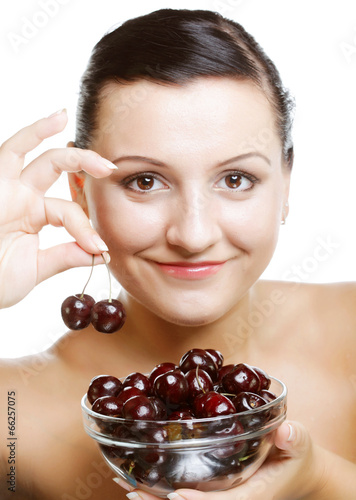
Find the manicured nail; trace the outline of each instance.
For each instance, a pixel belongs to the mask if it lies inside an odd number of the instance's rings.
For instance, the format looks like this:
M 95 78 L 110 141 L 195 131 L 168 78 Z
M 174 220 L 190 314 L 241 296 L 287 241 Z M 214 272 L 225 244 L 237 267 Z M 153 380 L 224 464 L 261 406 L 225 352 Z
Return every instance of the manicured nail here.
M 101 158 L 101 161 L 103 165 L 112 170 L 114 170 L 118 169 L 118 167 L 108 160 L 104 158 Z
M 116 477 L 112 479 L 113 481 L 124 489 L 127 489 L 125 490 L 129 491 L 133 488 L 122 479 Z
M 287 439 L 287 442 L 291 442 L 294 441 L 295 437 L 295 433 L 293 428 L 291 424 L 288 423 L 289 428 L 290 432 L 289 430 L 289 435 Z
M 58 115 L 59 115 L 65 111 L 67 110 L 64 108 L 61 109 L 53 113 L 46 118 L 50 118 L 55 116 Z
M 93 235 L 92 240 L 97 247 L 100 251 L 101 252 L 108 252 L 109 249 L 108 248 L 104 241 L 97 235 Z
M 135 492 L 131 492 L 125 495 L 130 499 L 139 498 L 139 495 Z
M 103 259 L 104 259 L 106 264 L 109 264 L 111 260 L 111 258 L 109 254 L 110 253 L 104 252 L 102 254 Z

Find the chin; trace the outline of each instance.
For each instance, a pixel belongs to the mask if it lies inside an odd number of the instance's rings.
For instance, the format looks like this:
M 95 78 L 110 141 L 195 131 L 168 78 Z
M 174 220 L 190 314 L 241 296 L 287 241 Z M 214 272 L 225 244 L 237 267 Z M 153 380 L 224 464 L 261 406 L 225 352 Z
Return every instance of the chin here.
M 161 312 L 156 314 L 169 323 L 179 326 L 186 327 L 199 327 L 207 325 L 213 323 L 224 315 L 226 311 L 221 312 L 215 311 L 210 311 L 208 315 L 205 310 L 200 312 L 195 310 L 193 311 L 186 311 L 182 312 L 160 311 Z

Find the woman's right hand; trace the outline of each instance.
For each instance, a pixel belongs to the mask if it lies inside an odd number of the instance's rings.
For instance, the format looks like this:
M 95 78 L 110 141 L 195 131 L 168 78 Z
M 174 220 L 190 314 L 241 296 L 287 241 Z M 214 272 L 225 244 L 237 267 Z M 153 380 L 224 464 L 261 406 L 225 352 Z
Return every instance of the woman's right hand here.
M 93 177 L 100 178 L 110 175 L 116 167 L 93 151 L 74 148 L 53 149 L 45 152 L 24 168 L 25 155 L 39 145 L 43 140 L 60 132 L 66 127 L 67 115 L 64 110 L 49 117 L 41 119 L 29 126 L 24 128 L 2 144 L 0 148 L 0 308 L 8 307 L 20 301 L 39 283 L 56 274 L 74 267 L 90 266 L 92 262 L 92 254 L 96 255 L 94 264 L 103 263 L 101 253 L 107 249 L 105 244 L 91 226 L 87 217 L 81 207 L 76 202 L 46 197 L 45 193 L 63 172 L 72 172 L 85 171 Z M 39 231 L 47 224 L 59 227 L 64 226 L 68 232 L 76 241 L 62 244 L 43 250 L 39 250 Z

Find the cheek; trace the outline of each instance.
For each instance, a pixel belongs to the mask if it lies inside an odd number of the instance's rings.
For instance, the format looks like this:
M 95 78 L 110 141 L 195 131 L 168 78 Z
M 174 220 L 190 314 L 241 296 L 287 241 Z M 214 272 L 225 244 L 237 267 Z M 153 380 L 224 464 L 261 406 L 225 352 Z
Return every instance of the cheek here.
M 265 253 L 275 248 L 277 242 L 280 224 L 280 216 L 279 212 L 280 200 L 280 196 L 277 192 L 262 197 L 257 196 L 243 203 L 233 203 L 225 205 L 222 210 L 221 219 L 224 225 L 223 229 L 224 233 L 233 245 L 241 248 L 248 253 L 258 251 Z
M 126 198 L 118 196 L 97 196 L 91 196 L 92 201 L 89 206 L 90 215 L 93 225 L 109 247 L 110 254 L 117 255 L 133 254 L 153 245 L 162 239 L 164 223 L 162 214 L 165 212 L 159 207 L 153 204 L 131 202 Z

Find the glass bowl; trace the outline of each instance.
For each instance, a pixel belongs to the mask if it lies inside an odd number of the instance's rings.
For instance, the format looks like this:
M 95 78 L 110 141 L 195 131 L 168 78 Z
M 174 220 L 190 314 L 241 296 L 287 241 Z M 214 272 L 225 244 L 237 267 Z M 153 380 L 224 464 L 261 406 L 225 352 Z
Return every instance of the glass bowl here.
M 84 427 L 87 434 L 97 442 L 104 458 L 114 472 L 133 487 L 141 489 L 159 497 L 166 497 L 168 493 L 180 488 L 191 488 L 203 491 L 220 491 L 234 487 L 248 479 L 265 461 L 272 446 L 274 430 L 286 419 L 287 399 L 287 389 L 284 383 L 270 376 L 272 381 L 270 390 L 278 397 L 271 402 L 256 409 L 229 415 L 203 419 L 171 421 L 140 421 L 102 415 L 93 412 L 85 394 L 81 402 Z

